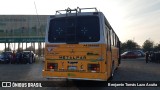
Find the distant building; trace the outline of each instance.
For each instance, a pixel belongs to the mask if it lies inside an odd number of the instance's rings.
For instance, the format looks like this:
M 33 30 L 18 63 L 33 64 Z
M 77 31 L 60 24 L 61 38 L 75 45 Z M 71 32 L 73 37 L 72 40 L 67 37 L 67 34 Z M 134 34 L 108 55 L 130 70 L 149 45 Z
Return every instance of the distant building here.
M 39 16 L 35 15 L 0 15 L 0 43 L 4 42 L 8 42 L 10 41 L 14 42 L 15 40 L 15 42 L 20 41 L 18 42 L 25 41 L 29 38 L 29 40 L 31 40 L 30 38 L 44 38 L 45 34 L 45 32 L 47 21 L 47 17 L 49 16 L 45 15 L 37 15 Z

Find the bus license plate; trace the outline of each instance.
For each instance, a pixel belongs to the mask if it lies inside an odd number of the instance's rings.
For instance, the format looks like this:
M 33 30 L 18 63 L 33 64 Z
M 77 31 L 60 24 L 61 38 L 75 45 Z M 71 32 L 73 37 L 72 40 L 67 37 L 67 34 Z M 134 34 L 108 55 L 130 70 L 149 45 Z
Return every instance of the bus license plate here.
M 69 65 L 68 70 L 76 70 L 78 68 L 75 66 L 70 66 Z

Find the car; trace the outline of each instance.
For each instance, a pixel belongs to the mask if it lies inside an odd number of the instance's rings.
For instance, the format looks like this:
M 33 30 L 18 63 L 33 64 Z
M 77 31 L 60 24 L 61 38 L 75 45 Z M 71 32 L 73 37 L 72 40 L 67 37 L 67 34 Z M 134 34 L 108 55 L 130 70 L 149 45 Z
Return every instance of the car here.
M 145 55 L 145 53 L 141 50 L 136 50 L 139 51 L 141 54 L 143 58 Z
M 35 55 L 33 51 L 23 51 L 22 54 L 23 61 L 21 62 L 26 63 L 30 63 L 30 64 L 34 62 L 35 62 Z
M 138 55 L 133 51 L 128 51 L 124 52 L 122 55 L 121 53 L 121 58 L 124 59 L 131 59 L 138 58 Z
M 15 60 L 17 64 L 22 63 L 23 63 L 23 59 L 22 56 L 23 58 L 22 52 L 16 52 L 16 59 Z
M 138 54 L 139 57 L 144 57 L 145 55 L 145 53 L 141 50 L 135 50 L 134 52 Z
M 4 54 L 0 54 L 0 63 L 4 63 L 6 59 L 5 55 Z
M 138 51 L 132 51 L 136 54 L 137 54 L 138 57 L 142 57 L 142 54 Z
M 0 55 L 0 62 L 3 63 L 10 63 L 10 62 L 12 58 L 12 54 L 9 52 L 2 52 Z

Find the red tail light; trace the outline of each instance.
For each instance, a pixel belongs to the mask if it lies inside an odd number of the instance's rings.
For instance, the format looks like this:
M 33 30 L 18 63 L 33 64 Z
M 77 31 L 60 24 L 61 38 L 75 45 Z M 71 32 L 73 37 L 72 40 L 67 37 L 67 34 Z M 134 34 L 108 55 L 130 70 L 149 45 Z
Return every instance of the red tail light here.
M 88 64 L 88 70 L 92 72 L 93 71 L 99 72 L 100 70 L 100 65 L 98 64 Z
M 52 69 L 57 70 L 58 68 L 58 64 L 56 63 L 48 63 L 47 65 L 47 69 Z
M 49 69 L 53 69 L 53 66 L 49 66 Z

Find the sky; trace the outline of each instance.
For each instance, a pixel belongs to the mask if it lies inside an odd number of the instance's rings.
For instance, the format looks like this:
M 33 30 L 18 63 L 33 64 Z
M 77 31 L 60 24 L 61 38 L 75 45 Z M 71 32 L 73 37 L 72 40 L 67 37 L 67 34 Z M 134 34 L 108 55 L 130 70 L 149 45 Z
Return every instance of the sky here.
M 118 35 L 121 42 L 126 42 L 125 41 L 130 39 L 135 41 L 136 42 L 140 45 L 141 45 L 145 42 L 144 41 L 148 39 L 152 40 L 156 43 L 160 43 L 160 0 L 0 0 L 0 15 L 36 15 L 35 3 L 37 9 L 38 15 L 54 15 L 56 10 L 63 10 L 69 7 L 72 8 L 80 7 L 81 8 L 85 8 L 96 7 L 99 11 L 103 12 L 114 30 L 117 34 Z

